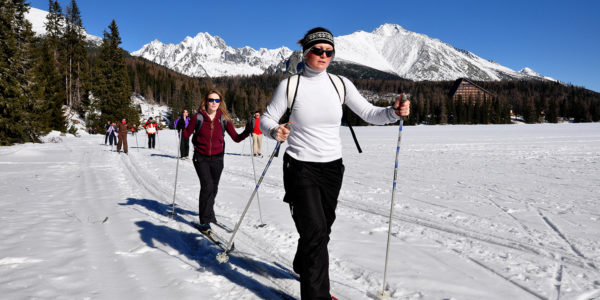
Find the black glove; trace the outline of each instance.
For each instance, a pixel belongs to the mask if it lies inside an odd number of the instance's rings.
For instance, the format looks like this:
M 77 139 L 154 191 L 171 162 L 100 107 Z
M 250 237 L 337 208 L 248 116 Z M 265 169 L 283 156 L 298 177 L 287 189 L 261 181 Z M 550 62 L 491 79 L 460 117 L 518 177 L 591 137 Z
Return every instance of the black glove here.
M 244 134 L 249 135 L 253 132 L 254 128 L 254 117 L 253 119 L 252 117 L 248 119 L 244 130 L 243 133 Z

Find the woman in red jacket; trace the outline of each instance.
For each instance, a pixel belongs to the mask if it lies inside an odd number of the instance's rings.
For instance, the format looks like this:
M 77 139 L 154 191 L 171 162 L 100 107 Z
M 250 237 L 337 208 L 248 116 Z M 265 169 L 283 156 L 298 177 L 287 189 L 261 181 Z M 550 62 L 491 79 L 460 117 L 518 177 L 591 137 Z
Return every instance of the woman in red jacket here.
M 209 224 L 217 222 L 214 212 L 214 203 L 218 188 L 219 181 L 223 170 L 224 146 L 224 132 L 226 131 L 233 140 L 238 143 L 248 137 L 252 130 L 252 126 L 250 121 L 242 133 L 238 134 L 228 113 L 227 108 L 222 95 L 219 91 L 211 90 L 203 99 L 197 113 L 192 117 L 188 126 L 183 132 L 183 138 L 186 139 L 193 135 L 192 142 L 194 146 L 193 162 L 201 185 L 199 199 L 199 214 L 200 224 L 199 229 L 204 233 L 210 233 L 211 228 Z

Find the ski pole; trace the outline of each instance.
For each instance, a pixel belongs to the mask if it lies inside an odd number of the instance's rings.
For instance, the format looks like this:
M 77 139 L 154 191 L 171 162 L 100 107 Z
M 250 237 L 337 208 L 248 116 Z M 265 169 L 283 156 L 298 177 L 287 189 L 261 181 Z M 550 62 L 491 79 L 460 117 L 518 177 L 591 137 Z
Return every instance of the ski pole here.
M 393 179 L 393 186 L 391 200 L 391 206 L 390 210 L 388 234 L 387 241 L 385 261 L 384 271 L 383 284 L 382 290 L 377 293 L 377 299 L 386 299 L 390 298 L 390 295 L 386 288 L 387 271 L 389 255 L 391 234 L 392 226 L 392 219 L 394 206 L 395 194 L 397 183 L 398 160 L 400 149 L 402 133 L 404 117 L 401 117 L 399 124 L 399 128 L 397 144 L 395 162 L 394 172 Z M 410 99 L 410 94 L 403 94 L 401 102 L 404 102 Z
M 139 151 L 139 146 L 138 141 L 137 134 L 134 134 L 136 138 L 136 146 L 138 153 Z
M 254 157 L 254 153 L 255 143 L 253 138 L 252 140 L 252 146 L 250 150 L 251 154 L 252 163 L 253 169 L 253 173 L 255 184 L 257 183 L 255 168 Z M 259 216 L 261 225 L 260 223 L 258 226 L 259 227 L 263 227 L 267 225 L 263 222 L 261 208 L 259 195 L 257 192 L 257 202 L 259 210 Z
M 181 141 L 181 137 L 182 136 L 178 135 L 178 154 L 176 168 L 175 180 L 174 187 L 174 191 L 172 205 L 171 219 L 173 219 L 173 218 L 175 214 L 175 204 L 176 192 L 178 173 L 178 169 L 180 157 Z
M 229 241 L 225 248 L 226 250 L 218 254 L 216 258 L 219 263 L 226 263 L 229 259 L 227 253 L 231 251 L 231 246 L 233 242 L 234 238 L 249 207 L 260 186 L 269 167 L 272 161 L 279 149 L 282 142 L 278 140 L 276 145 L 263 171 L 261 176 L 256 184 L 255 188 L 247 203 L 245 208 L 238 222 L 236 225 Z M 286 126 L 291 125 L 291 123 L 287 123 Z
M 247 141 L 245 141 L 242 146 L 242 149 L 240 153 L 243 154 L 244 150 L 245 150 L 245 147 L 247 143 Z

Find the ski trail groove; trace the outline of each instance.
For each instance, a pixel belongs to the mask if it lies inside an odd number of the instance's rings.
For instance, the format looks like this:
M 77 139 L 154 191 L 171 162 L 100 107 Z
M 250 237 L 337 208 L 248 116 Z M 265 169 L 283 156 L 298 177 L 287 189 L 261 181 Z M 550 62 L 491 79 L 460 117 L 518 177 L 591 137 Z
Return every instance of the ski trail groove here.
M 254 269 L 262 272 L 260 280 L 255 277 L 252 278 L 265 285 L 265 289 L 270 286 L 280 289 L 284 292 L 277 295 L 284 299 L 290 299 L 285 293 L 299 296 L 298 292 L 292 287 L 293 285 L 286 282 L 286 279 L 273 278 L 268 276 L 269 272 L 266 268 L 254 260 L 267 261 L 266 257 L 273 257 L 273 252 L 263 250 L 254 237 L 252 238 L 244 239 L 237 245 L 243 245 L 244 248 L 249 248 L 263 255 L 253 257 L 236 249 L 231 255 L 245 258 L 243 264 L 249 265 Z M 155 179 L 143 169 L 131 155 L 122 159 L 126 169 L 131 176 L 146 190 L 158 199 L 168 199 L 168 190 L 163 183 Z M 189 219 L 189 217 L 182 216 L 180 217 L 190 224 L 194 221 Z M 177 222 L 181 231 L 181 222 Z M 297 282 L 292 279 L 287 279 L 287 281 L 290 281 Z M 186 205 L 180 205 L 182 208 Z M 194 233 L 197 230 L 193 229 Z M 239 232 L 243 232 L 241 229 Z
M 541 210 L 538 210 L 538 213 L 540 216 L 549 227 L 565 242 L 576 255 L 583 259 L 588 260 L 575 246 L 572 242 L 569 241 L 569 240 L 558 227 L 557 225 L 553 223 L 550 219 L 541 212 Z M 595 270 L 597 270 L 597 268 L 593 262 L 588 262 L 587 265 Z
M 521 284 L 501 274 L 492 268 L 486 265 L 478 260 L 466 255 L 460 251 L 455 249 L 451 249 L 455 252 L 461 256 L 476 264 L 503 279 L 506 281 L 511 283 L 519 288 L 524 291 L 534 296 L 539 299 L 544 300 L 548 300 L 548 298 L 541 295 Z
M 548 253 L 546 249 L 536 245 L 527 245 L 511 239 L 492 235 L 488 233 L 484 234 L 473 231 L 467 231 L 460 229 L 439 225 L 432 221 L 424 218 L 405 215 L 393 215 L 394 220 L 400 221 L 448 233 L 459 236 L 481 241 L 490 244 L 492 244 L 540 256 L 554 261 L 563 262 L 583 269 L 591 267 L 595 269 L 595 265 L 586 258 L 572 255 L 561 250 L 552 250 L 553 252 L 560 253 L 562 257 L 559 259 Z M 339 203 L 340 206 L 362 211 L 382 217 L 389 218 L 389 212 L 384 212 L 371 207 L 364 207 L 364 205 L 345 200 L 340 200 Z

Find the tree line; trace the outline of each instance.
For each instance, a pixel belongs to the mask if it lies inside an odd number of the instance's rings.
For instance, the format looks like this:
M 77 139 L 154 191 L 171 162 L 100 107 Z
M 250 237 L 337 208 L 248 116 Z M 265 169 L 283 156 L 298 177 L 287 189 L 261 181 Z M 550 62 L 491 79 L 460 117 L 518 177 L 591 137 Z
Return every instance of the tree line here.
M 511 122 L 511 117 L 521 118 L 528 123 L 536 123 L 542 121 L 554 123 L 562 120 L 577 122 L 595 122 L 600 120 L 600 94 L 581 87 L 549 81 L 525 80 L 474 82 L 494 95 L 489 99 L 463 99 L 453 100 L 451 93 L 454 81 L 413 81 L 401 79 L 388 79 L 358 78 L 352 73 L 345 73 L 341 70 L 338 74 L 347 76 L 362 92 L 376 95 L 368 98 L 377 106 L 388 106 L 401 92 L 407 92 L 412 94 L 411 116 L 405 124 L 505 124 Z M 137 57 L 129 57 L 127 61 L 132 84 L 132 90 L 148 99 L 153 99 L 159 103 L 170 107 L 173 114 L 179 114 L 183 109 L 196 110 L 202 97 L 211 89 L 218 89 L 224 92 L 228 107 L 234 117 L 245 118 L 255 111 L 263 112 L 277 84 L 287 76 L 279 74 L 209 78 L 193 78 L 180 74 L 156 64 Z M 367 125 L 359 118 L 350 112 L 348 119 L 352 125 Z
M 75 132 L 73 127 L 67 128 L 66 110 L 78 112 L 89 126 L 95 126 L 102 133 L 104 123 L 126 118 L 132 123 L 139 124 L 139 108 L 132 105 L 130 96 L 134 93 L 144 96 L 147 100 L 168 106 L 171 112 L 168 118 L 172 120 L 185 109 L 195 113 L 203 96 L 212 88 L 222 91 L 232 116 L 243 120 L 256 111 L 263 112 L 278 83 L 287 76 L 282 74 L 207 78 L 195 78 L 180 74 L 142 58 L 131 56 L 119 46 L 122 42 L 116 22 L 111 20 L 99 45 L 86 40 L 79 9 L 75 0 L 71 0 L 64 13 L 57 0 L 49 0 L 45 36 L 35 36 L 24 14 L 30 7 L 24 0 L 0 0 L 0 141 L 0 145 L 39 141 L 39 137 L 53 130 Z M 494 95 L 488 100 L 468 99 L 453 100 L 450 94 L 453 85 L 452 81 L 413 81 L 401 79 L 386 73 L 363 69 L 357 70 L 341 64 L 332 64 L 331 72 L 348 77 L 376 105 L 387 106 L 402 92 L 412 93 L 412 114 L 405 124 L 496 124 L 509 123 L 512 116 L 519 116 L 528 123 L 568 120 L 575 122 L 596 122 L 600 120 L 600 94 L 580 87 L 547 81 L 514 81 L 474 82 Z M 352 125 L 366 125 L 351 112 L 347 118 Z
M 23 0 L 0 0 L 0 112 L 0 145 L 39 141 L 39 137 L 53 130 L 76 132 L 74 127 L 67 128 L 68 123 L 65 114 L 68 110 L 76 112 L 91 124 L 102 124 L 109 120 L 116 121 L 124 117 L 138 123 L 139 115 L 131 104 L 131 93 L 128 74 L 125 65 L 123 51 L 119 46 L 121 39 L 115 21 L 110 22 L 100 45 L 89 43 L 86 39 L 79 9 L 75 0 L 71 0 L 64 13 L 57 0 L 49 0 L 48 13 L 45 22 L 46 35 L 40 37 L 34 36 L 30 22 L 26 20 L 25 15 L 30 5 Z

